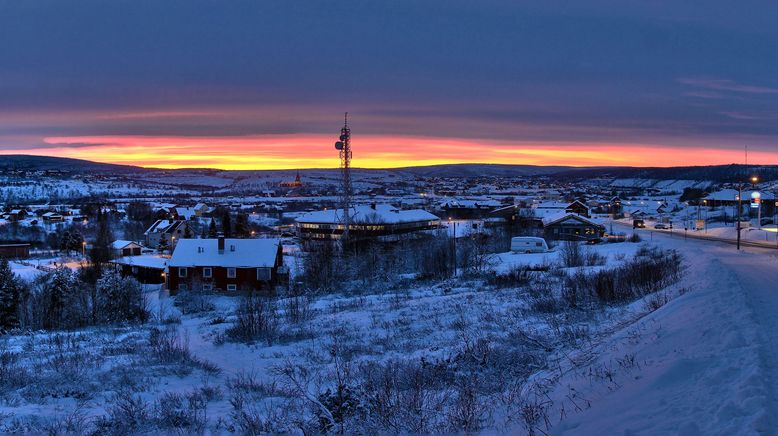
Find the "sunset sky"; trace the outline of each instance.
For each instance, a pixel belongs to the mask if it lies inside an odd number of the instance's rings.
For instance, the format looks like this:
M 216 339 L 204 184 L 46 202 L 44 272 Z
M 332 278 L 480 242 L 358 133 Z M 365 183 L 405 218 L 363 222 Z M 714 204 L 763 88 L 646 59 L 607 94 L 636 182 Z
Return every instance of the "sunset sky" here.
M 749 162 L 778 165 L 778 3 L 771 0 L 725 1 L 598 0 L 520 0 L 264 1 L 132 0 L 0 1 L 0 154 L 35 154 L 158 167 L 208 167 L 238 169 L 337 167 L 335 143 L 346 110 L 351 114 L 355 167 L 384 167 L 467 162 L 592 166 L 599 165 L 670 166 L 742 162 L 745 145 L 749 147 Z

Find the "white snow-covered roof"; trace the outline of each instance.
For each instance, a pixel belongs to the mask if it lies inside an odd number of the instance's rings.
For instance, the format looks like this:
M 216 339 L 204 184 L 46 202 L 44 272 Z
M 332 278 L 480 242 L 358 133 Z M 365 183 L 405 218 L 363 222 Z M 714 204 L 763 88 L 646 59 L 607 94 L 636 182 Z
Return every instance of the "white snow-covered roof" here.
M 182 239 L 178 243 L 168 263 L 171 267 L 182 267 L 213 266 L 243 268 L 262 267 L 275 267 L 276 258 L 281 239 L 225 239 L 225 248 L 223 252 L 218 252 L 218 239 Z
M 536 209 L 559 209 L 564 210 L 568 208 L 571 203 L 561 202 L 544 202 L 542 203 L 534 204 L 532 207 Z
M 402 210 L 387 204 L 378 204 L 373 206 L 369 205 L 358 205 L 351 208 L 351 220 L 355 223 L 381 223 L 396 224 L 401 223 L 440 220 L 437 216 L 421 209 Z M 337 224 L 343 220 L 343 209 L 332 209 L 330 210 L 316 211 L 306 213 L 296 218 L 296 222 L 303 223 Z
M 179 216 L 180 217 L 182 217 L 188 220 L 192 218 L 192 217 L 196 215 L 196 212 L 195 208 L 178 207 L 174 209 Z
M 502 203 L 496 200 L 490 199 L 480 199 L 476 200 L 466 199 L 448 199 L 440 203 L 442 207 L 447 208 L 469 208 L 473 209 L 486 208 L 495 208 L 499 207 L 503 205 Z
M 117 240 L 112 243 L 112 248 L 115 249 L 122 249 L 132 244 L 134 244 L 139 246 L 141 245 L 133 241 L 125 240 Z
M 182 225 L 184 221 L 180 220 L 158 220 L 150 227 L 143 234 L 156 233 L 165 233 L 172 232 L 178 229 L 178 227 Z
M 111 262 L 122 265 L 140 266 L 141 267 L 159 269 L 165 269 L 167 266 L 168 258 L 154 255 L 139 255 L 137 256 L 128 256 L 117 258 Z
M 739 193 L 737 189 L 722 189 L 722 190 L 711 193 L 703 199 L 714 201 L 735 201 Z M 743 197 L 743 201 L 750 201 L 753 192 L 759 192 L 763 200 L 774 200 L 774 193 L 756 190 L 742 190 Z
M 544 226 L 564 221 L 569 219 L 576 220 L 592 225 L 598 226 L 602 226 L 603 224 L 596 220 L 589 218 L 573 213 L 559 213 L 557 214 L 551 215 L 544 217 L 542 221 Z

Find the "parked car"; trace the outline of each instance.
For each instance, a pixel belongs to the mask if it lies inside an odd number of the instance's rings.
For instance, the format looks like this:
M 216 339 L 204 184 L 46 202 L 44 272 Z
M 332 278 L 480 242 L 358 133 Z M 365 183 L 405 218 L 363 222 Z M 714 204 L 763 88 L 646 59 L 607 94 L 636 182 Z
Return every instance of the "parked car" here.
M 539 253 L 548 251 L 548 246 L 544 238 L 538 237 L 525 237 L 522 236 L 518 237 L 512 237 L 510 250 L 515 253 Z
M 643 219 L 634 219 L 633 222 L 633 228 L 645 228 L 645 223 Z
M 667 224 L 662 223 L 658 223 L 654 225 L 655 230 L 656 229 L 667 229 L 669 228 Z

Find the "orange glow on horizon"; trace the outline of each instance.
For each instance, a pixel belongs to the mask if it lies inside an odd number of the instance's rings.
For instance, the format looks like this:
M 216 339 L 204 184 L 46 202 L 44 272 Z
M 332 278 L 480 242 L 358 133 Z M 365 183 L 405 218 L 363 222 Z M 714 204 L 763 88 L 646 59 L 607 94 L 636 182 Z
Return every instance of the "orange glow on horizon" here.
M 585 166 L 679 166 L 725 164 L 742 161 L 742 150 L 690 147 L 686 148 L 647 144 L 517 142 L 442 138 L 362 135 L 354 138 L 354 166 L 361 168 L 389 168 L 441 164 L 474 163 Z M 237 170 L 268 169 L 333 168 L 338 166 L 338 155 L 333 145 L 337 135 L 273 135 L 230 137 L 101 136 L 69 137 L 50 137 L 43 139 L 47 146 L 24 151 L 29 154 L 75 158 L 102 162 L 160 168 L 208 168 Z M 778 152 L 751 152 L 750 156 L 755 163 L 778 163 Z

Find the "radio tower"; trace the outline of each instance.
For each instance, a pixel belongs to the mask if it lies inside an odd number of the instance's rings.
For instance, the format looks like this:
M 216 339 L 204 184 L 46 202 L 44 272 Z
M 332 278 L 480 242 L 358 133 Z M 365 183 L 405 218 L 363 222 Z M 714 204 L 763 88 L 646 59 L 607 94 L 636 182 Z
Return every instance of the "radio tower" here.
M 341 174 L 342 176 L 341 185 L 340 205 L 343 211 L 341 218 L 344 228 L 342 235 L 342 240 L 347 240 L 349 236 L 351 199 L 352 193 L 351 175 L 350 173 L 352 153 L 350 143 L 350 129 L 348 125 L 348 113 L 346 112 L 344 118 L 344 122 L 339 139 L 335 144 L 335 148 L 339 150 Z

